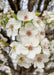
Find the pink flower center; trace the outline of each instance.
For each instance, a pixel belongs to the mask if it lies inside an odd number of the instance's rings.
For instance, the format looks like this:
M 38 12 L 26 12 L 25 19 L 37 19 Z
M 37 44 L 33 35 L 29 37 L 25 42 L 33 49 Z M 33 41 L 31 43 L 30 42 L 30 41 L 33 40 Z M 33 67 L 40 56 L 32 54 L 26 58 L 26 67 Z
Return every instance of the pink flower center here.
M 12 31 L 13 29 L 14 28 L 12 24 L 11 23 L 10 27 Z
M 42 35 L 46 34 L 44 33 L 46 32 L 41 32 Z
M 31 35 L 31 31 L 27 31 L 26 33 L 29 37 Z
M 33 46 L 29 46 L 28 48 L 29 50 L 33 50 Z
M 27 19 L 28 18 L 27 14 L 25 17 L 24 15 L 24 19 Z
M 40 23 L 40 20 L 37 20 L 37 23 Z
M 19 58 L 20 62 L 24 61 L 24 57 L 21 57 Z
M 39 57 L 37 58 L 38 62 L 41 62 L 43 60 L 41 59 L 43 58 Z
M 45 45 L 44 48 L 45 49 L 47 49 Z

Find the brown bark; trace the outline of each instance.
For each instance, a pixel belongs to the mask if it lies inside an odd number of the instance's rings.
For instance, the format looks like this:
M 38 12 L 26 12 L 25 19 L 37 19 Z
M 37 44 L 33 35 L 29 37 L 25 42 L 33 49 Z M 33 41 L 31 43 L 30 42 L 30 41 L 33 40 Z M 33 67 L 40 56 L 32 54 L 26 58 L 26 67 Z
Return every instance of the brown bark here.
M 20 1 L 22 0 L 17 0 L 16 5 L 17 3 L 18 10 L 20 10 Z
M 48 29 L 47 31 L 46 29 L 46 36 L 49 40 L 53 40 L 54 38 L 54 30 L 52 30 Z
M 33 75 L 34 70 L 35 70 L 33 66 L 32 66 L 28 69 L 27 69 L 23 67 L 17 66 L 17 70 L 11 69 L 12 75 L 31 75 L 29 74 Z
M 20 1 L 22 0 L 18 0 L 12 1 L 13 0 L 8 0 L 9 3 L 12 9 L 12 11 L 13 9 L 15 13 L 19 12 L 17 11 L 20 10 Z
M 40 12 L 40 8 L 42 1 L 43 0 L 39 0 L 37 11 Z
M 0 13 L 4 11 L 0 9 Z
M 0 71 L 0 75 L 8 75 L 8 74 L 2 71 Z
M 23 72 L 21 69 L 21 72 L 17 72 L 13 70 L 11 70 L 12 74 L 13 75 L 48 75 L 48 73 L 41 73 L 37 71 L 36 74 L 33 74 L 31 70 L 31 72 L 27 72 L 24 70 Z
M 48 7 L 49 3 L 51 0 L 45 0 L 44 5 L 42 12 L 43 14 L 43 11 L 47 9 L 47 5 Z
M 12 61 L 7 52 L 2 49 L 2 54 L 4 55 L 7 60 L 8 66 L 13 69 L 14 69 L 14 67 Z
M 12 0 L 8 0 L 9 3 L 12 9 L 12 11 L 13 9 L 16 14 L 18 10 L 18 8 L 16 6 L 16 5 Z
M 7 36 L 6 31 L 5 32 L 2 28 L 0 32 L 6 39 L 7 37 L 8 41 L 6 41 L 10 44 L 12 40 L 10 40 L 12 39 Z
M 35 4 L 37 0 L 28 0 L 28 10 L 31 11 L 32 11 Z

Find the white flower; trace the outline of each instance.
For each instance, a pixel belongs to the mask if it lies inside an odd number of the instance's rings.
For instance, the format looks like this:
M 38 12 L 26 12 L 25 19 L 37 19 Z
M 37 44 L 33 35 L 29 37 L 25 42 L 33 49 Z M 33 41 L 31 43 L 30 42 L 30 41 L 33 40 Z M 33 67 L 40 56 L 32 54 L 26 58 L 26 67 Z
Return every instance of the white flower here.
M 46 38 L 41 41 L 41 45 L 43 53 L 48 55 L 49 53 L 50 55 L 49 46 L 50 44 L 47 38 Z
M 17 36 L 18 32 L 18 30 L 13 29 L 15 30 L 11 30 L 10 28 L 6 30 L 7 32 L 7 36 L 9 36 L 10 38 L 10 36 L 14 37 Z
M 35 27 L 35 25 L 34 27 L 32 23 L 28 23 L 24 26 L 26 27 L 22 27 L 19 32 L 19 34 L 21 38 L 21 40 L 24 45 L 28 45 L 32 44 L 36 46 L 39 44 L 39 39 L 38 39 L 35 37 L 38 33 L 38 31 Z M 32 41 L 31 42 L 31 40 L 32 40 Z
M 48 11 L 43 11 L 45 12 L 41 15 L 44 16 L 51 14 L 50 15 L 53 13 Z
M 5 46 L 3 42 L 0 40 L 0 48 L 3 48 Z
M 35 26 L 40 32 L 45 29 L 45 24 L 37 17 L 36 16 L 33 20 L 33 23 Z
M 50 46 L 50 50 L 51 48 L 52 53 L 54 53 L 54 40 L 52 40 Z
M 34 12 L 30 12 L 26 9 L 22 11 L 18 11 L 17 16 L 17 18 L 21 21 L 29 21 L 33 19 L 35 15 L 35 13 Z
M 47 19 L 47 23 L 51 23 L 52 21 L 54 21 L 54 15 L 51 16 L 51 15 L 49 19 Z M 53 16 L 53 17 L 52 17 Z
M 48 62 L 49 60 L 48 56 L 44 54 L 40 54 L 36 55 L 36 56 L 34 60 L 34 68 L 38 67 L 39 68 L 44 68 L 44 63 Z
M 39 46 L 35 47 L 32 45 L 27 46 L 23 46 L 23 44 L 15 42 L 13 42 L 10 46 L 12 47 L 11 50 L 10 54 L 13 56 L 12 52 L 13 54 L 15 51 L 16 55 L 23 54 L 23 55 L 27 55 L 27 57 L 32 59 L 36 56 L 35 55 L 40 53 L 41 51 L 41 47 Z M 16 56 L 15 55 L 15 57 L 16 57 Z
M 15 18 L 10 18 L 6 26 L 7 34 L 9 37 L 12 36 L 16 36 L 18 32 L 18 30 L 21 26 L 21 22 L 14 19 Z
M 21 54 L 17 56 L 16 60 L 18 60 L 17 64 L 22 67 L 29 68 L 31 66 L 32 60 L 28 58 L 24 55 Z
M 37 36 L 36 34 L 36 38 L 39 39 L 40 43 L 45 37 L 45 31 L 41 31 Z
M 28 53 L 28 51 L 24 45 L 20 43 L 18 43 L 18 48 L 17 46 L 16 54 L 22 54 L 27 55 Z
M 17 55 L 16 52 L 12 52 L 14 51 L 10 52 L 9 56 L 14 60 L 17 61 L 16 59 Z
M 10 18 L 6 26 L 6 28 L 11 28 L 11 30 L 13 26 L 14 29 L 17 29 L 21 27 L 21 22 L 17 20 L 14 19 L 16 18 Z
M 28 50 L 23 46 L 24 45 L 18 42 L 14 42 L 10 44 L 11 48 L 12 46 L 10 54 L 15 52 L 17 54 L 24 54 L 24 55 L 28 54 Z
M 50 25 L 49 26 L 52 31 L 54 28 L 54 27 L 52 24 Z M 54 23 L 53 22 L 53 24 L 54 24 Z
M 38 73 L 36 72 L 43 73 L 44 71 L 44 69 L 38 68 L 32 73 L 34 74 Z
M 37 35 L 38 33 L 38 31 L 35 26 L 34 27 L 32 23 L 28 23 L 24 25 L 26 26 L 24 27 L 22 27 L 19 32 L 20 36 L 24 36 L 31 37 L 34 35 Z
M 4 59 L 4 58 L 3 54 L 0 54 L 0 60 Z
M 44 20 L 42 20 L 46 22 L 44 23 L 49 26 L 48 27 L 52 30 L 54 29 L 54 13 L 53 12 L 45 11 L 44 10 L 43 17 L 44 15 Z M 46 27 L 47 29 L 47 26 Z
M 10 44 L 11 49 L 10 54 L 13 53 L 15 53 L 18 48 L 18 42 L 15 42 L 15 41 Z
M 21 42 L 21 38 L 19 34 L 16 36 L 16 40 L 19 42 Z
M 47 70 L 52 69 L 54 68 L 54 62 L 49 62 L 46 68 Z
M 26 47 L 28 48 L 28 53 L 27 57 L 31 59 L 35 59 L 34 58 L 36 55 L 37 54 L 41 53 L 41 47 L 40 46 L 34 47 L 31 45 Z
M 21 43 L 25 46 L 33 45 L 34 46 L 38 46 L 40 41 L 39 40 L 39 39 L 35 37 L 31 37 L 31 38 L 24 36 L 26 37 L 21 37 Z

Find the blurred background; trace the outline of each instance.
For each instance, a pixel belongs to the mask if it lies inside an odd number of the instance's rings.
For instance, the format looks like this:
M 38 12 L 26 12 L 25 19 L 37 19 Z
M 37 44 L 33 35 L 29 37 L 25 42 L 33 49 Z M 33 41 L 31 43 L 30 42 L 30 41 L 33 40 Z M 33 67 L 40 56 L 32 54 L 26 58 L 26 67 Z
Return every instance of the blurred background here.
M 22 10 L 28 8 L 29 12 L 30 11 L 43 12 L 44 10 L 53 11 L 54 13 L 54 0 L 0 0 L 0 12 L 2 12 L 4 10 L 5 13 L 8 9 L 9 8 L 11 7 L 13 11 L 14 9 L 15 14 L 16 13 L 20 10 Z

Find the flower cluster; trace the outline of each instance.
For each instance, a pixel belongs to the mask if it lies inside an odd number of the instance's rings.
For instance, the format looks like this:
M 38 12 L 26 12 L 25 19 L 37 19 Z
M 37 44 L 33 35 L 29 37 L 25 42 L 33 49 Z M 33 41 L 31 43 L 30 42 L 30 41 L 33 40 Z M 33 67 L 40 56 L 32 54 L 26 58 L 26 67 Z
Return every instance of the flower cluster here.
M 9 21 L 6 26 L 7 28 L 8 26 L 7 31 L 9 30 L 10 31 L 6 33 L 9 33 L 7 34 L 8 36 L 11 35 L 12 37 L 13 33 L 15 37 L 16 35 L 16 41 L 14 40 L 10 45 L 11 48 L 10 53 L 11 58 L 16 61 L 17 64 L 22 67 L 28 68 L 32 65 L 34 65 L 34 68 L 38 67 L 39 68 L 44 68 L 44 63 L 48 62 L 49 61 L 50 51 L 49 47 L 50 45 L 49 41 L 46 37 L 45 39 L 45 24 L 41 21 L 43 20 L 39 20 L 41 19 L 35 15 L 35 12 L 28 12 L 28 10 L 22 10 L 24 11 L 19 11 L 17 15 L 18 20 L 16 21 L 15 22 L 13 18 L 9 20 Z M 18 30 L 18 34 L 15 33 L 16 30 Z M 14 33 L 9 32 L 11 31 Z
M 8 39 L 2 36 L 4 35 L 0 34 L 0 49 L 5 47 L 6 46 L 7 48 L 8 45 L 7 40 Z
M 12 9 L 10 7 L 7 12 L 3 13 L 0 13 L 0 29 L 3 28 L 5 28 L 7 23 L 10 18 L 14 18 L 15 17 L 16 19 L 16 14 L 15 16 L 14 11 L 10 10 Z
M 52 31 L 54 28 L 54 13 L 49 11 L 44 11 L 43 15 L 44 17 L 44 21 L 47 27 L 48 26 Z
M 31 67 L 33 64 L 34 68 L 42 69 L 45 68 L 45 63 L 47 63 L 50 59 L 51 54 L 53 54 L 54 50 L 54 40 L 50 41 L 49 41 L 45 35 L 45 26 L 46 22 L 48 25 L 49 23 L 52 27 L 53 21 L 52 22 L 53 18 L 52 15 L 54 14 L 52 13 L 47 14 L 47 17 L 46 15 L 46 13 L 42 15 L 45 17 L 45 21 L 44 19 L 45 25 L 42 20 L 38 17 L 37 17 L 35 12 L 30 12 L 26 9 L 22 11 L 18 11 L 17 16 L 12 12 L 10 17 L 11 8 L 10 10 L 9 8 L 8 13 L 6 13 L 6 17 L 5 18 L 7 19 L 0 20 L 1 27 L 3 25 L 4 27 L 6 32 L 8 37 L 12 39 L 13 39 L 9 45 L 10 49 L 9 51 L 9 55 L 15 64 L 19 65 L 21 67 L 27 68 L 27 69 Z M 4 45 L 3 43 L 7 42 L 7 39 L 5 38 L 1 39 L 0 40 L 0 45 L 3 49 Z M 3 24 L 4 20 L 6 22 Z M 50 15 L 50 18 L 47 18 L 49 17 Z M 7 16 L 8 14 L 8 18 Z

